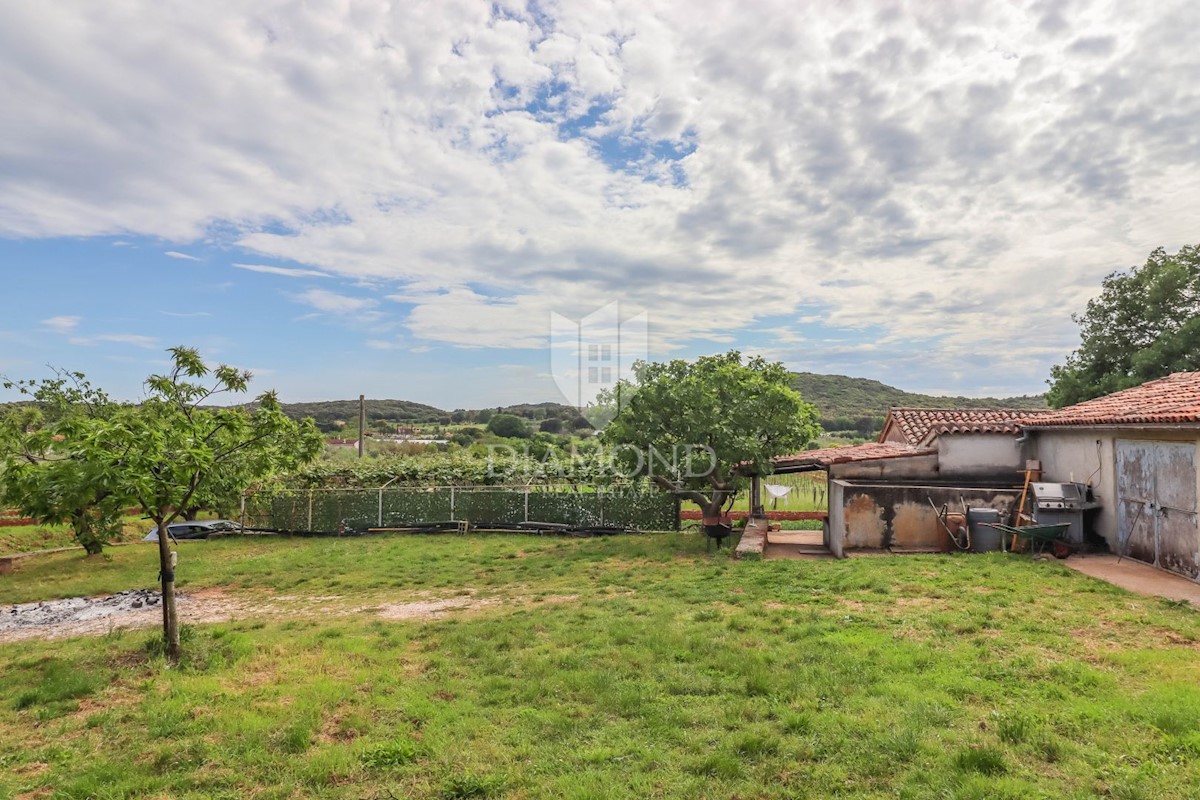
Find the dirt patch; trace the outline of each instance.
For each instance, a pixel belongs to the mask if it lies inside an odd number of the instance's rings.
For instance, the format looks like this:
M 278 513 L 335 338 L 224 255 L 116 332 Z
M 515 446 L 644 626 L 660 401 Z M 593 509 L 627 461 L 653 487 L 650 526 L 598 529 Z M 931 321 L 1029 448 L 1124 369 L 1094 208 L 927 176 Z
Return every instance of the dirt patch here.
M 281 595 L 265 598 L 232 595 L 217 587 L 176 594 L 177 607 L 181 623 L 200 624 L 254 618 L 350 616 L 357 614 L 370 614 L 397 621 L 441 618 L 452 612 L 473 611 L 491 607 L 569 602 L 578 599 L 578 595 L 560 595 L 540 597 L 478 598 L 469 593 L 447 598 L 426 597 L 402 602 L 354 605 L 353 598 L 333 595 L 321 596 Z M 107 596 L 70 598 L 11 606 L 0 610 L 0 643 L 31 639 L 53 639 L 87 635 L 102 635 L 115 630 L 149 627 L 161 624 L 162 617 L 160 593 L 150 590 L 131 590 Z
M 422 601 L 384 605 L 378 606 L 377 612 L 380 617 L 391 620 L 430 619 L 441 617 L 451 610 L 476 609 L 500 603 L 495 599 L 476 599 L 468 596 L 438 600 Z

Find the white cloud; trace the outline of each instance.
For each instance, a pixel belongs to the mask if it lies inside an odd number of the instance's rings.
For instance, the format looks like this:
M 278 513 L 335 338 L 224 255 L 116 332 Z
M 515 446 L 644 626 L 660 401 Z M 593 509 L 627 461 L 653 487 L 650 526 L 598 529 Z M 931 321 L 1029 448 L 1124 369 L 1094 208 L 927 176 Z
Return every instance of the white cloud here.
M 232 263 L 233 267 L 244 270 L 287 277 L 317 277 L 326 278 L 331 276 L 327 273 L 308 269 L 288 268 L 268 265 L 254 264 Z
M 990 380 L 993 368 L 972 362 L 997 347 L 1015 374 L 1037 375 L 1076 342 L 1070 313 L 1083 305 L 1108 271 L 1142 261 L 1151 249 L 1193 241 L 1200 208 L 1200 163 L 1195 158 L 1200 98 L 1195 82 L 1170 78 L 1200 73 L 1200 54 L 1187 37 L 1200 21 L 1200 5 L 1181 1 L 1145 5 L 923 4 L 890 10 L 863 3 L 797 5 L 780 1 L 723 7 L 588 0 L 500 13 L 484 2 L 318 6 L 283 0 L 253 10 L 226 0 L 185 15 L 155 3 L 45 5 L 13 3 L 0 9 L 0 43 L 0 80 L 9 107 L 23 108 L 0 142 L 0 233 L 9 236 L 144 234 L 182 243 L 209 239 L 250 249 L 259 257 L 312 265 L 313 270 L 258 269 L 289 277 L 337 276 L 387 286 L 414 337 L 461 346 L 543 347 L 551 310 L 577 318 L 614 299 L 649 310 L 657 352 L 706 339 L 717 343 L 767 317 L 795 358 L 815 357 L 785 321 L 820 313 L 823 324 L 887 343 L 892 353 Z M 327 314 L 377 313 L 373 300 L 314 290 L 295 298 Z M 860 350 L 825 359 L 835 370 L 866 363 Z M 145 109 L 172 125 L 145 125 Z
M 146 349 L 159 349 L 159 341 L 154 337 L 135 334 L 118 334 L 102 334 L 72 337 L 68 341 L 72 344 L 82 346 L 93 346 L 103 343 L 108 343 L 128 345 Z
M 69 333 L 77 328 L 82 318 L 78 316 L 59 315 L 42 320 L 41 324 L 51 330 L 57 333 L 64 334 Z
M 173 259 L 195 261 L 203 261 L 200 258 L 184 253 L 176 251 L 165 251 L 163 254 Z
M 352 297 L 321 289 L 310 289 L 304 292 L 293 295 L 293 299 L 310 306 L 321 312 L 338 315 L 360 313 L 373 308 L 377 303 L 374 299 Z
M 172 317 L 181 318 L 195 318 L 211 316 L 210 312 L 199 311 L 191 312 L 186 312 L 164 311 L 166 310 L 158 312 L 161 314 Z

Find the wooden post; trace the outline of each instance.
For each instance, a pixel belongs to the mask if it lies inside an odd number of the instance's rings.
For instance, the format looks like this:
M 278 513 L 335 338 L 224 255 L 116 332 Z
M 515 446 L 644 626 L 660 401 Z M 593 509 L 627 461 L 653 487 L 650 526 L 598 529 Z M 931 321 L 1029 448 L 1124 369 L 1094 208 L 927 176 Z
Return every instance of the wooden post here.
M 358 458 L 364 458 L 365 444 L 366 412 L 365 409 L 365 395 L 360 394 L 359 403 L 359 425 Z

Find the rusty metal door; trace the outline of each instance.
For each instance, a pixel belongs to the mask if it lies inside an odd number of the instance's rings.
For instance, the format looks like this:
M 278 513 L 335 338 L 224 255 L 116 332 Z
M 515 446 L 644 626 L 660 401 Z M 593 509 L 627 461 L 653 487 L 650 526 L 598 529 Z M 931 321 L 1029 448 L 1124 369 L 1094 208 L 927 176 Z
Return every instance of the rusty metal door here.
M 1156 529 L 1158 566 L 1196 579 L 1200 571 L 1200 535 L 1197 524 L 1197 482 L 1194 444 L 1165 444 L 1156 446 Z
M 1154 533 L 1154 444 L 1150 442 L 1129 441 L 1117 440 L 1116 447 L 1118 508 L 1117 513 L 1119 549 L 1119 554 L 1154 564 L 1157 558 Z
M 1196 449 L 1195 444 L 1120 440 L 1116 442 L 1119 547 L 1121 554 L 1197 579 L 1200 575 L 1200 530 L 1197 513 Z

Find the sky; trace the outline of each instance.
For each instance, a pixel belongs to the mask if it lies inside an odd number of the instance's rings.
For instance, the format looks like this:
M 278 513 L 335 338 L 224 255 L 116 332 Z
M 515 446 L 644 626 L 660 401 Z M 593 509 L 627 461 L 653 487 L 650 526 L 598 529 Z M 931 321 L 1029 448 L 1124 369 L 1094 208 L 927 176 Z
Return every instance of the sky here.
M 1041 392 L 1050 372 L 1079 342 L 1073 320 L 1109 272 L 1143 263 L 1152 249 L 1200 242 L 1200 52 L 1193 40 L 1200 16 L 1196 2 L 836 3 L 570 2 L 205 2 L 0 0 L 0 375 L 44 378 L 51 366 L 83 371 L 117 397 L 137 399 L 146 375 L 163 370 L 168 346 L 195 345 L 207 359 L 253 370 L 255 391 L 275 388 L 287 402 L 372 396 L 406 399 L 452 408 L 564 399 L 551 371 L 551 318 L 581 320 L 617 302 L 621 319 L 646 314 L 649 358 L 688 358 L 735 348 L 803 370 L 874 378 L 912 391 L 995 396 Z

